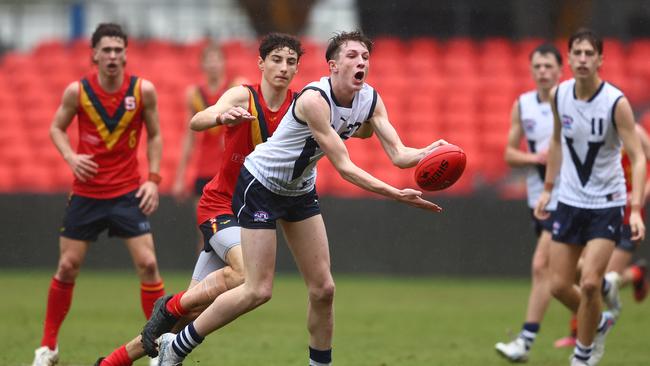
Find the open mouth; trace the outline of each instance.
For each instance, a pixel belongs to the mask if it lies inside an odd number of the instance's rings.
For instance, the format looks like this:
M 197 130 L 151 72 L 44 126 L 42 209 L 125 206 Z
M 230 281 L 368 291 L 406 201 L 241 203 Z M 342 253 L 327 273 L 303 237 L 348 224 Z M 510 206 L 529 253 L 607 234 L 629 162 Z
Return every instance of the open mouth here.
M 364 77 L 365 73 L 362 71 L 360 71 L 354 74 L 354 78 L 359 81 L 362 81 Z

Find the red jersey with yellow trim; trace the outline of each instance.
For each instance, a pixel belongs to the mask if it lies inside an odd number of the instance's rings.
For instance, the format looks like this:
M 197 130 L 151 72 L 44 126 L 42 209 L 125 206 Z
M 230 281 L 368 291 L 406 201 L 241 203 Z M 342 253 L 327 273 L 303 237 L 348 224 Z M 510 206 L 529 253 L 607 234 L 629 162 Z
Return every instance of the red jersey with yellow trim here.
M 197 208 L 197 220 L 199 224 L 220 215 L 232 215 L 231 203 L 234 190 L 240 170 L 246 156 L 252 152 L 256 145 L 264 141 L 274 133 L 281 120 L 293 101 L 293 92 L 288 90 L 283 103 L 276 112 L 270 111 L 262 96 L 260 85 L 245 85 L 249 90 L 249 113 L 257 118 L 252 121 L 225 128 L 225 148 L 220 160 L 220 165 L 217 173 L 211 181 L 205 186 Z
M 224 148 L 224 130 L 223 126 L 216 126 L 200 133 L 196 145 L 198 149 L 198 157 L 197 176 L 204 178 L 211 178 L 215 175 L 220 164 L 219 158 Z M 216 103 L 221 96 L 226 91 L 228 83 L 224 83 L 225 86 L 219 89 L 215 93 L 210 93 L 206 85 L 202 85 L 196 86 L 191 100 L 194 113 L 197 113 Z
M 143 124 L 143 107 L 141 87 L 141 79 L 135 76 L 131 76 L 125 73 L 123 83 L 119 90 L 114 93 L 108 93 L 99 85 L 98 74 L 94 73 L 81 80 L 79 84 L 78 130 L 79 138 L 77 153 L 93 155 L 92 159 L 98 164 L 98 171 L 96 175 L 84 183 L 75 177 L 73 183 L 73 193 L 80 196 L 102 199 L 114 198 L 139 188 L 140 176 L 138 170 L 137 149 Z
M 628 201 L 632 190 L 632 171 L 631 162 L 625 150 L 622 150 L 622 155 L 621 162 L 625 179 L 626 189 L 628 196 Z M 629 225 L 629 221 L 631 210 L 630 206 L 626 204 L 623 221 L 623 224 Z M 645 208 L 642 206 L 641 213 L 642 218 L 645 218 Z M 647 172 L 650 174 L 650 171 Z

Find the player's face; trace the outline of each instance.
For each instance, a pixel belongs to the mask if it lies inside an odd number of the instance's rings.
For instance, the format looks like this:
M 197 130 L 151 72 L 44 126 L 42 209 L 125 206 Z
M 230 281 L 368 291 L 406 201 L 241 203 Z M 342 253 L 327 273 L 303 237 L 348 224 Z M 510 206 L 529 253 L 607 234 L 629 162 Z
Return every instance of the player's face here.
M 360 90 L 364 83 L 368 75 L 369 69 L 369 60 L 370 54 L 364 43 L 357 41 L 348 41 L 342 45 L 336 60 L 330 60 L 329 64 L 332 75 L 336 77 L 356 91 Z
M 555 56 L 551 53 L 545 53 L 535 52 L 532 57 L 531 62 L 531 71 L 533 79 L 539 89 L 550 90 L 553 86 L 557 84 L 561 74 L 561 68 Z
M 220 51 L 213 50 L 207 52 L 204 56 L 202 62 L 202 67 L 204 71 L 207 75 L 214 76 L 219 76 L 223 71 L 225 65 L 223 57 Z
M 263 79 L 275 88 L 281 89 L 283 88 L 287 88 L 295 75 L 298 67 L 298 57 L 295 51 L 287 47 L 284 47 L 273 50 L 267 55 L 265 59 L 258 58 L 258 65 L 263 74 Z
M 582 79 L 591 77 L 596 73 L 602 64 L 602 57 L 590 42 L 586 40 L 575 40 L 571 47 L 568 58 L 570 67 L 576 79 Z
M 93 60 L 98 66 L 99 72 L 108 76 L 115 76 L 120 74 L 123 70 L 124 66 L 126 63 L 126 48 L 123 40 L 118 37 L 110 37 L 106 36 L 101 38 L 94 49 Z

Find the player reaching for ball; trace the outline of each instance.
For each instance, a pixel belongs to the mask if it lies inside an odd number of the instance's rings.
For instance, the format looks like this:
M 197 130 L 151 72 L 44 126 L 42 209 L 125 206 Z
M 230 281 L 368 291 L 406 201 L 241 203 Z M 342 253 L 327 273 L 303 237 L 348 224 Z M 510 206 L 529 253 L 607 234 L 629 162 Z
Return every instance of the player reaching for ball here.
M 222 294 L 194 321 L 176 335 L 167 332 L 159 340 L 160 366 L 177 365 L 212 332 L 268 301 L 271 296 L 274 275 L 276 251 L 276 221 L 281 225 L 289 247 L 308 288 L 309 364 L 319 366 L 330 365 L 334 318 L 333 310 L 334 294 L 334 282 L 331 274 L 328 242 L 315 188 L 316 164 L 325 154 L 343 178 L 364 189 L 425 210 L 441 212 L 440 206 L 421 198 L 421 191 L 395 188 L 370 175 L 351 161 L 344 142 L 365 123 L 370 123 L 392 163 L 401 168 L 413 167 L 432 149 L 447 143 L 441 139 L 424 148 L 418 149 L 405 147 L 388 119 L 384 103 L 375 90 L 365 82 L 369 69 L 369 61 L 372 41 L 359 32 L 342 32 L 331 39 L 327 47 L 326 58 L 330 71 L 330 76 L 309 84 L 294 101 L 274 135 L 264 143 L 257 145 L 253 153 L 245 159 L 233 198 L 233 210 L 241 226 L 241 241 L 246 277 L 244 284 Z

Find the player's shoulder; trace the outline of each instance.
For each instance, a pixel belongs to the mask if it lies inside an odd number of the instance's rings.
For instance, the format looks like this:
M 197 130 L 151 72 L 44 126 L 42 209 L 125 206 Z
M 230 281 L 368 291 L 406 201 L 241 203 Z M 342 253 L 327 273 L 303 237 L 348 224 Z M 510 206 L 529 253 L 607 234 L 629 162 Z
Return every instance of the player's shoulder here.
M 612 83 L 608 81 L 604 81 L 603 84 L 603 91 L 608 97 L 613 98 L 619 98 L 619 97 L 624 95 L 624 92 L 619 87 Z
M 517 101 L 521 103 L 525 103 L 533 101 L 538 101 L 539 99 L 538 94 L 536 90 L 530 90 L 520 94 L 517 99 Z

